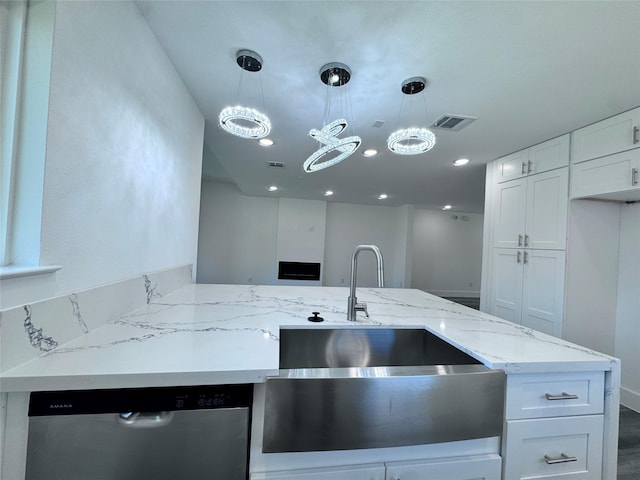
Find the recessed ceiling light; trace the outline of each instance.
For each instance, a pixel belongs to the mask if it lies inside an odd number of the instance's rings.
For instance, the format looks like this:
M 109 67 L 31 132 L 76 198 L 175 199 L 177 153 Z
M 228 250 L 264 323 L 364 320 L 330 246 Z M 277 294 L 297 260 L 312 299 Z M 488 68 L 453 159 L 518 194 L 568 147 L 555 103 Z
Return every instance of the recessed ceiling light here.
M 449 210 L 453 207 L 450 205 L 446 205 L 442 207 L 442 210 Z
M 456 160 L 452 163 L 456 166 L 461 166 L 465 165 L 471 161 L 467 158 L 461 158 Z
M 383 193 L 384 194 L 380 194 L 378 197 L 379 200 L 383 200 L 388 198 L 388 195 Z
M 274 185 L 273 185 L 268 188 L 268 190 L 271 192 L 273 192 L 278 190 L 278 187 Z
M 259 144 L 262 146 L 271 146 L 274 144 L 273 140 L 272 140 L 268 138 L 262 138 L 259 140 Z
M 335 193 L 331 190 L 327 190 L 324 194 L 324 196 L 330 196 L 334 194 Z
M 366 157 L 370 157 L 375 156 L 378 152 L 377 150 L 373 149 L 368 149 L 364 151 L 363 154 Z

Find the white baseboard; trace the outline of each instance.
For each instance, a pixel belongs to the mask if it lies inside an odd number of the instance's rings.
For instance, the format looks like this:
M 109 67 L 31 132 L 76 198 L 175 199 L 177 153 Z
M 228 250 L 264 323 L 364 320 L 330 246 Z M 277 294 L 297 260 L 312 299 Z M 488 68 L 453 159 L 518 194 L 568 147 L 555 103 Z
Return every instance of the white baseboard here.
M 625 406 L 640 413 L 640 393 L 631 390 L 621 386 L 621 399 L 620 403 Z
M 460 291 L 438 290 L 427 290 L 427 292 L 440 297 L 453 297 L 476 298 L 480 298 L 480 291 Z

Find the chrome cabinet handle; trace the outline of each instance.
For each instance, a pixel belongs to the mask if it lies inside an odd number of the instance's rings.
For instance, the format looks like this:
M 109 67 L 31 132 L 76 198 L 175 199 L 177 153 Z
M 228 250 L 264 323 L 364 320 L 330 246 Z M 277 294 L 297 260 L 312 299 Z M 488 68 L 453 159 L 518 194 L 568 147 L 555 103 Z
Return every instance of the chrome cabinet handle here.
M 524 235 L 520 234 L 518 236 L 518 247 L 523 246 L 523 236 Z
M 521 174 L 523 174 L 523 175 L 527 173 L 527 164 L 524 162 L 522 162 L 521 166 L 522 166 L 521 170 Z
M 548 455 L 544 455 L 544 459 L 546 463 L 550 465 L 555 464 L 573 462 L 577 461 L 577 457 L 573 456 L 569 456 L 561 452 L 560 457 L 554 458 L 553 458 Z
M 521 252 L 519 251 L 517 251 L 517 263 L 521 263 Z
M 633 131 L 633 143 L 634 145 L 640 143 L 640 127 L 636 126 L 634 126 Z
M 639 181 L 638 179 L 639 169 L 637 168 L 632 168 L 632 184 L 633 186 L 638 185 Z
M 524 237 L 524 245 L 525 247 L 529 246 L 529 240 L 530 238 L 528 234 L 525 234 Z
M 527 253 L 525 250 L 524 255 L 523 263 L 526 264 L 528 263 L 528 251 Z
M 546 393 L 545 395 L 546 399 L 550 401 L 561 400 L 565 400 L 578 399 L 579 397 L 578 395 L 566 393 L 567 392 L 563 392 L 560 394 L 554 394 Z
M 533 170 L 533 163 L 532 161 L 528 161 L 528 166 L 527 173 L 531 173 Z

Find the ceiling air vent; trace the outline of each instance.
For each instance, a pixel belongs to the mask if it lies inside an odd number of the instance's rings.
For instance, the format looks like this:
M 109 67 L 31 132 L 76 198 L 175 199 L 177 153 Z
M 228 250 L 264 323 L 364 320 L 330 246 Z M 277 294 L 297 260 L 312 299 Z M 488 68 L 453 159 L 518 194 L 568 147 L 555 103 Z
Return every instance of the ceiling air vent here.
M 270 167 L 278 168 L 282 168 L 284 167 L 284 163 L 281 162 L 269 161 L 268 160 L 267 165 Z
M 476 117 L 458 115 L 446 114 L 437 119 L 432 125 L 431 123 L 431 128 L 442 129 L 440 130 L 458 131 L 465 127 L 478 118 Z

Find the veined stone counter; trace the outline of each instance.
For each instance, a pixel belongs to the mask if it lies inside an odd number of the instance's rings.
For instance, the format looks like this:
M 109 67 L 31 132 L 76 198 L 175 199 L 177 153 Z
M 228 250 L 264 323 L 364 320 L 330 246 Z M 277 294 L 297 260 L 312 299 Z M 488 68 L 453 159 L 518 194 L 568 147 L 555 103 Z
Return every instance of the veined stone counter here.
M 289 326 L 320 328 L 327 325 L 348 327 L 365 325 L 423 327 L 492 368 L 511 373 L 602 371 L 617 370 L 617 359 L 491 316 L 418 290 L 358 288 L 358 301 L 368 303 L 369 319 L 360 314 L 356 323 L 345 320 L 349 288 L 319 287 L 213 285 L 193 284 L 182 287 L 163 297 L 154 298 L 147 304 L 61 345 L 51 338 L 58 346 L 3 373 L 1 379 L 3 392 L 48 390 L 116 388 L 235 383 L 261 383 L 266 377 L 278 374 L 279 350 L 279 329 Z M 306 320 L 314 312 L 319 312 L 324 322 L 315 324 Z M 34 329 L 39 319 L 33 318 Z

